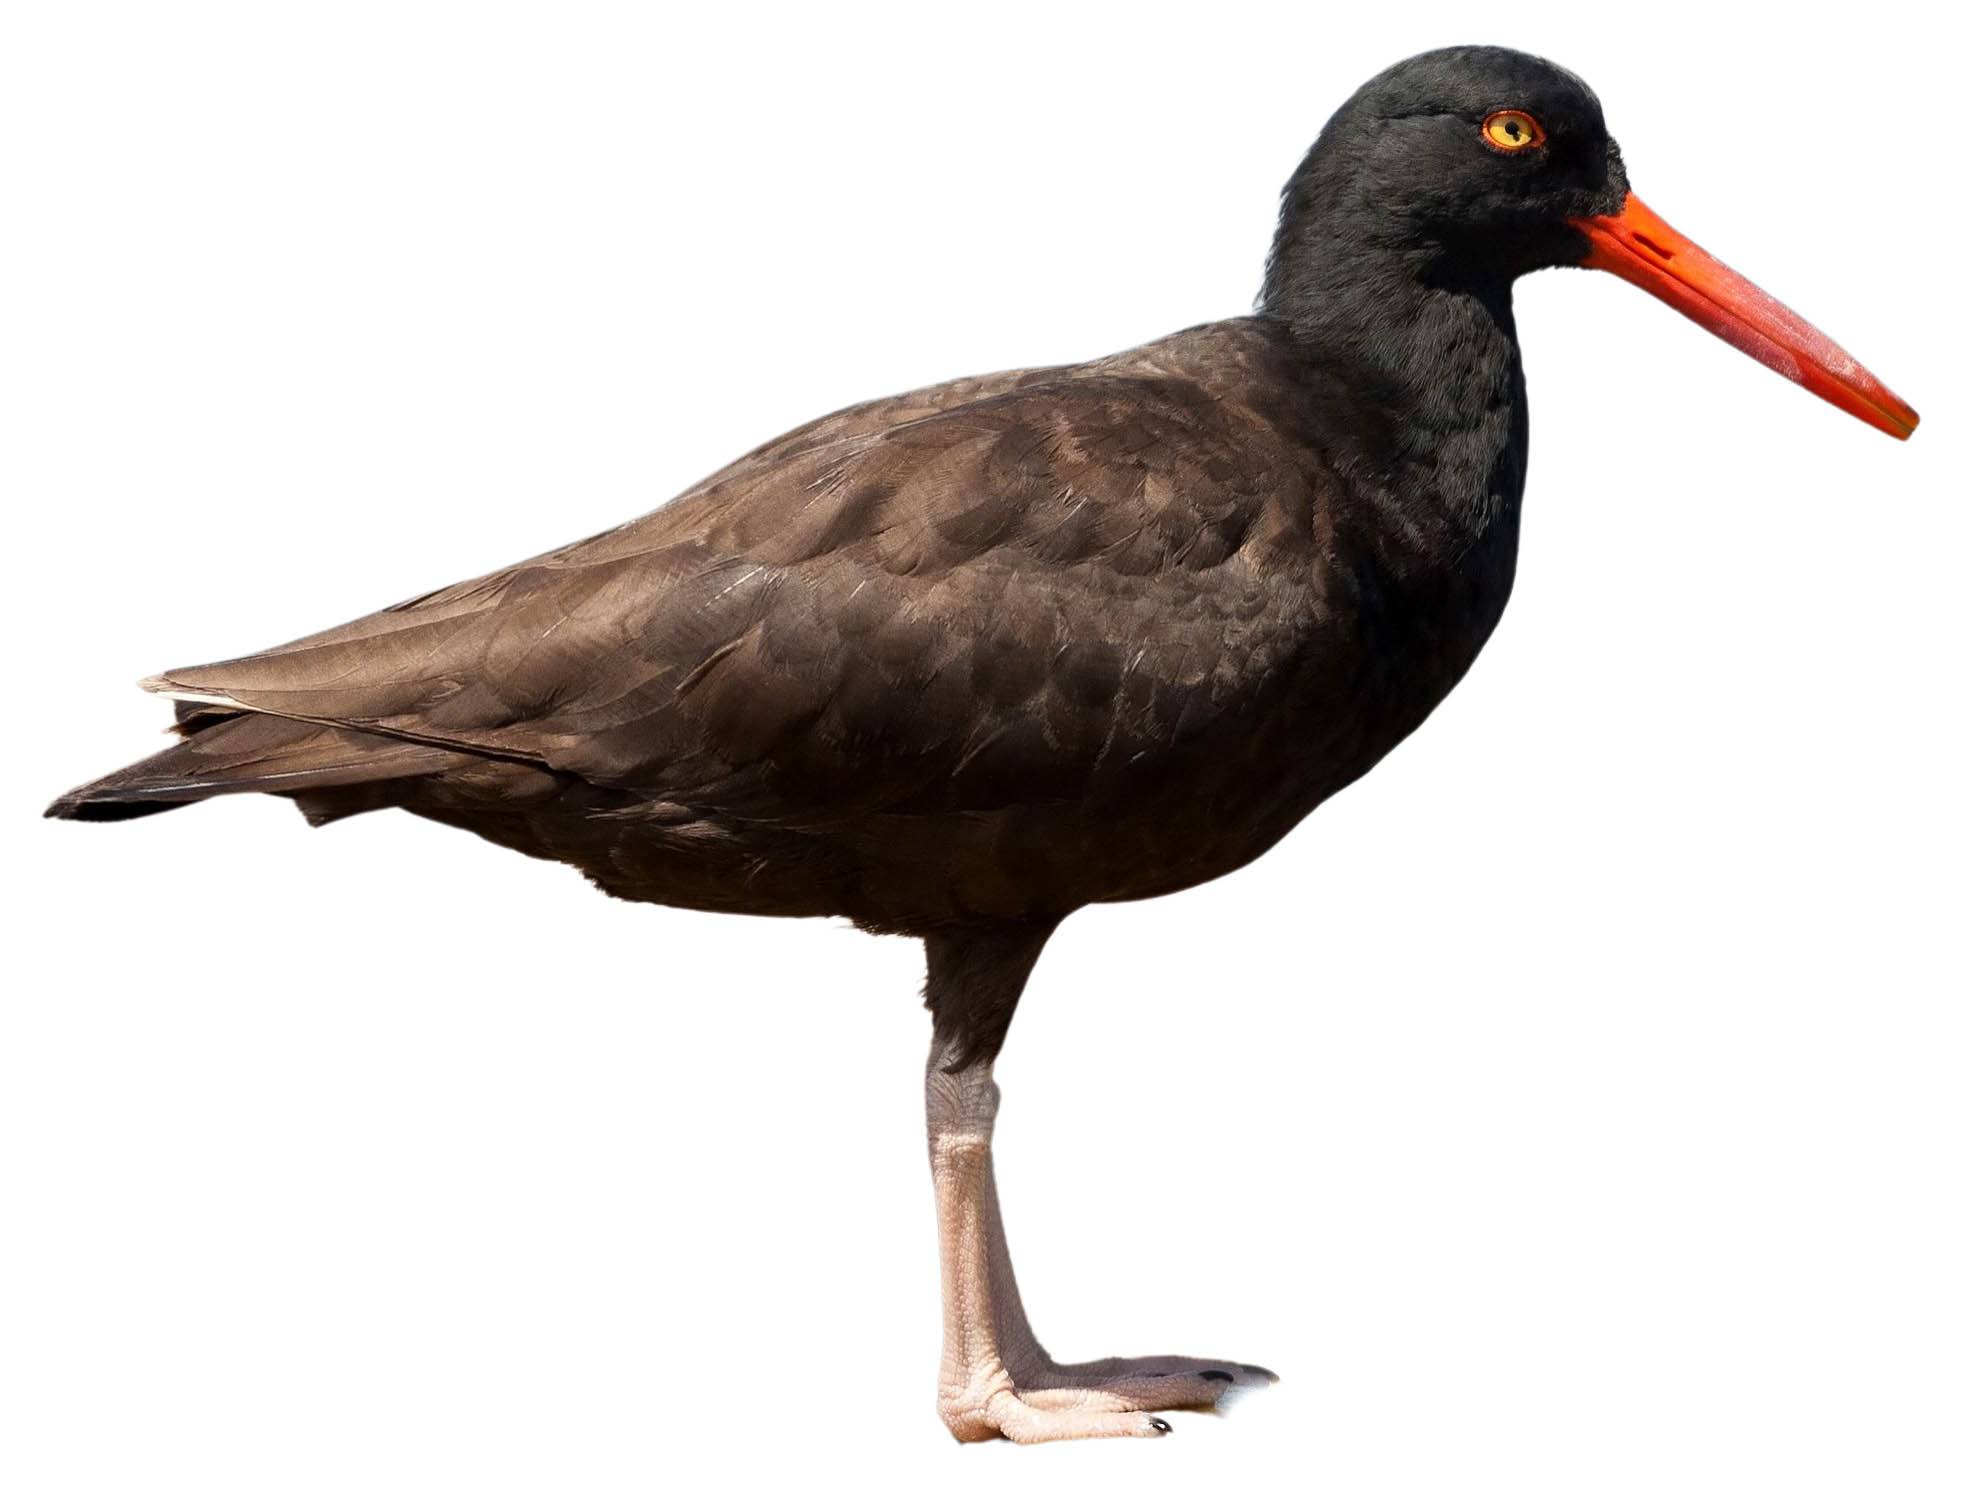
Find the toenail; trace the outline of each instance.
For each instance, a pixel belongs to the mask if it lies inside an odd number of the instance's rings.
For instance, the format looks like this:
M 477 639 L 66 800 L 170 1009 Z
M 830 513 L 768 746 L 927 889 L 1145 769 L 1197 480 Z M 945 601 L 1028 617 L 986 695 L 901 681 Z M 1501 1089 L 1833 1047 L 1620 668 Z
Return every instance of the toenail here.
M 1150 1419 L 1151 1424 L 1156 1431 L 1162 1435 L 1172 1432 L 1170 1424 L 1163 1419 L 1154 1417 Z

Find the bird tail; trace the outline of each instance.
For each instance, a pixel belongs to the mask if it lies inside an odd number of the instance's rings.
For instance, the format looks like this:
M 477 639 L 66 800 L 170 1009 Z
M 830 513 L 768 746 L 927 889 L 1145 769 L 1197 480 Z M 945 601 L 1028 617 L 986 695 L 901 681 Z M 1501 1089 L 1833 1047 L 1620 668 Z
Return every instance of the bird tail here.
M 47 809 L 45 816 L 85 821 L 115 821 L 153 814 L 219 795 L 260 792 L 295 797 L 313 825 L 387 804 L 380 790 L 384 783 L 437 774 L 463 761 L 458 752 L 364 732 L 274 716 L 182 703 L 177 728 L 184 737 L 172 747 L 63 795 Z

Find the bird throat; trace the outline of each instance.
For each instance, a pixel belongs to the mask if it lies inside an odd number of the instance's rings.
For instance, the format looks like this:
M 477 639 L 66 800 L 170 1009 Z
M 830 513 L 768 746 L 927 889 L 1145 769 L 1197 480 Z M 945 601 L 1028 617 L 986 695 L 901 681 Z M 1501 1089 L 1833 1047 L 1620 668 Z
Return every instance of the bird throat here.
M 1359 434 L 1365 473 L 1400 500 L 1426 512 L 1437 524 L 1428 541 L 1465 550 L 1507 531 L 1513 541 L 1523 485 L 1527 424 L 1524 382 L 1507 277 L 1460 272 L 1432 255 L 1370 252 L 1319 253 L 1331 245 L 1309 242 L 1298 250 L 1314 263 L 1298 266 L 1272 262 L 1261 314 L 1282 325 L 1303 356 L 1370 414 Z

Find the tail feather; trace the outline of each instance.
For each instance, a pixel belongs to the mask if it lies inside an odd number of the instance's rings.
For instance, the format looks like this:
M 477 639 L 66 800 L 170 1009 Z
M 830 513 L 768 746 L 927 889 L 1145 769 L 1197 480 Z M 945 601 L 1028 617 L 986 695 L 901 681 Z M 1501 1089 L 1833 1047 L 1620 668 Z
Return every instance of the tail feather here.
M 182 737 L 188 737 L 215 724 L 242 716 L 242 709 L 180 700 L 173 702 L 175 720 L 171 731 Z
M 214 796 L 240 793 L 309 794 L 312 820 L 327 820 L 350 813 L 335 806 L 344 788 L 373 787 L 392 780 L 436 774 L 462 762 L 459 752 L 361 732 L 260 714 L 216 715 L 213 709 L 201 708 L 182 713 L 178 727 L 186 737 L 166 750 L 63 795 L 46 810 L 49 817 L 110 822 L 153 814 Z M 353 792 L 352 811 L 388 804 L 377 789 Z

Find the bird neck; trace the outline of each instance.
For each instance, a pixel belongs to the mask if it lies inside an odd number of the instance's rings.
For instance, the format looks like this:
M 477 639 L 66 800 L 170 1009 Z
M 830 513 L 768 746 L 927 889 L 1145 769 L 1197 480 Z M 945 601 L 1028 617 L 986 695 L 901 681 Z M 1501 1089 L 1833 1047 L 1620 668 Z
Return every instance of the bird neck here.
M 1507 276 L 1473 273 L 1430 248 L 1417 251 L 1349 244 L 1328 238 L 1278 242 L 1262 295 L 1261 314 L 1281 325 L 1301 352 L 1375 416 L 1363 442 L 1365 471 L 1398 499 L 1439 512 L 1442 545 L 1471 547 L 1496 531 L 1514 531 L 1523 485 L 1527 423 L 1524 385 Z

